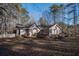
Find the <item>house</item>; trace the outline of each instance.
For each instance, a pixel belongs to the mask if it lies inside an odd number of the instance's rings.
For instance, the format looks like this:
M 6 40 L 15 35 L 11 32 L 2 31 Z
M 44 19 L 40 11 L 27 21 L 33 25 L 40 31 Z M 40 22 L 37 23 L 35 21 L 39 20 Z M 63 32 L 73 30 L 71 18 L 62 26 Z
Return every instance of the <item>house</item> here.
M 16 27 L 15 33 L 17 36 L 20 35 L 24 35 L 26 33 L 25 28 L 26 27 L 21 24 L 17 24 Z
M 24 26 L 21 24 L 17 24 L 16 29 L 16 35 L 24 35 L 30 37 L 31 37 L 35 34 L 39 32 L 40 30 L 36 24 L 34 24 L 36 23 Z
M 52 24 L 49 28 L 49 36 L 54 35 L 60 35 L 58 34 L 62 33 L 62 28 L 57 24 L 53 25 Z
M 21 24 L 17 25 L 16 27 L 17 29 L 16 34 L 19 35 L 24 35 L 26 37 L 31 37 L 37 34 L 40 30 L 38 26 L 36 26 L 38 25 L 34 23 L 32 24 L 31 24 L 24 26 Z
M 28 36 L 31 37 L 37 34 L 40 30 L 40 29 L 35 22 L 34 24 L 30 25 L 29 28 L 26 29 L 27 33 Z

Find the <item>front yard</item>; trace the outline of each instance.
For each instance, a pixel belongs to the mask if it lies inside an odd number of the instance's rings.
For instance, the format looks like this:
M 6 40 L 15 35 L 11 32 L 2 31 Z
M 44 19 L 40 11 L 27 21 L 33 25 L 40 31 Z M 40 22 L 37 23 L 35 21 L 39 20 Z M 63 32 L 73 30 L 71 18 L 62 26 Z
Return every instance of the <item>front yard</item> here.
M 57 56 L 55 55 L 59 56 L 64 55 L 70 56 L 68 55 L 72 56 L 70 55 L 79 55 L 79 43 L 78 38 L 76 42 L 76 39 L 70 40 L 69 41 L 69 37 L 67 40 L 60 40 L 56 39 L 58 40 L 51 39 L 53 40 L 48 40 L 45 38 L 46 39 L 42 38 L 20 38 L 16 39 L 18 38 L 14 38 L 12 39 L 1 39 L 0 42 L 0 55 L 6 55 L 11 56 L 9 55 L 14 56 L 47 56 L 45 55 L 50 56 Z

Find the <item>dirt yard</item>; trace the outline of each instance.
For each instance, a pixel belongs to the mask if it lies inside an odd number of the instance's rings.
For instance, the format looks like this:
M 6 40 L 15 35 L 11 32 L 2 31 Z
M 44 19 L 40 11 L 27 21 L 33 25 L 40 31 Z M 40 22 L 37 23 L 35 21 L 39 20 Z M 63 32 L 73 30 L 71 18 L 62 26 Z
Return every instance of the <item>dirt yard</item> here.
M 76 42 L 76 39 L 72 40 L 66 39 L 68 40 L 47 40 L 46 38 L 46 40 L 42 38 L 41 39 L 33 38 L 34 39 L 30 38 L 21 38 L 19 39 L 15 38 L 11 39 L 10 38 L 6 39 L 0 39 L 0 56 L 74 56 L 72 55 L 77 56 L 79 56 L 79 41 L 77 40 Z

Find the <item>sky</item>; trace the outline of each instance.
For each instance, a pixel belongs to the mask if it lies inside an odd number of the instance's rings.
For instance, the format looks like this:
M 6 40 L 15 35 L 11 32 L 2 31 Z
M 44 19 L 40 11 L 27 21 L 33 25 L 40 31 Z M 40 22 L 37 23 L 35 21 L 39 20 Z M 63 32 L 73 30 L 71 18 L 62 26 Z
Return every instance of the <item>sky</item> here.
M 53 6 L 54 3 L 21 3 L 23 4 L 21 4 L 23 8 L 24 8 L 28 11 L 30 16 L 33 18 L 34 18 L 35 21 L 38 22 L 44 11 L 46 14 L 46 11 L 51 10 L 49 9 L 52 4 Z M 64 22 L 70 22 L 71 25 L 73 22 L 68 20 Z M 53 19 L 51 18 L 47 20 L 50 22 L 49 23 L 52 21 L 50 19 Z M 55 3 L 55 4 L 61 4 L 59 3 Z M 79 8 L 79 7 L 78 6 L 78 8 Z M 47 16 L 46 15 L 46 17 L 47 17 Z M 72 16 L 71 15 L 71 17 L 72 17 Z
M 39 19 L 42 15 L 42 14 L 45 10 L 49 10 L 49 7 L 53 4 L 49 3 L 24 3 L 23 2 L 22 7 L 26 9 L 33 18 L 34 16 L 34 18 L 37 22 Z

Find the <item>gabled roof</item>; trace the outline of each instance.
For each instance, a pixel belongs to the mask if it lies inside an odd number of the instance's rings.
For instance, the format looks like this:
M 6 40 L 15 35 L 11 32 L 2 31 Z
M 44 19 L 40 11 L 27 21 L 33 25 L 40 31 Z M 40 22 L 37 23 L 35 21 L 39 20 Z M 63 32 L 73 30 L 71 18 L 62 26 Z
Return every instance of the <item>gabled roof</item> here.
M 55 25 L 50 25 L 49 28 L 53 27 L 51 26 L 56 26 L 60 28 L 62 31 L 62 27 L 57 24 L 53 24 Z
M 38 28 L 40 29 L 38 25 L 35 23 L 27 25 L 25 25 L 25 26 L 21 24 L 17 24 L 16 27 L 17 28 L 22 28 L 20 29 L 24 28 L 28 29 L 32 27 L 34 27 L 34 25 Z
M 38 25 L 35 23 L 32 24 L 24 26 L 27 28 L 33 27 L 34 25 L 38 28 L 40 29 Z

